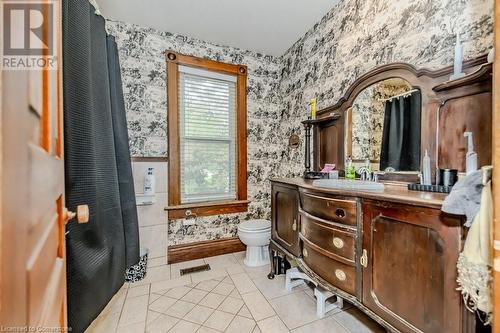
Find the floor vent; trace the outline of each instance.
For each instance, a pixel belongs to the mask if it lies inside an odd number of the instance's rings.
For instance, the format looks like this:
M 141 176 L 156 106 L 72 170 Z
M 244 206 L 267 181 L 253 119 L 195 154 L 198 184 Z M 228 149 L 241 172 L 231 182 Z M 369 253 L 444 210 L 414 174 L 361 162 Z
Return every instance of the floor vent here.
M 181 269 L 180 270 L 180 275 L 182 276 L 188 274 L 205 271 L 207 271 L 211 270 L 210 265 L 208 264 L 204 264 L 206 265 L 195 266 L 187 268 Z

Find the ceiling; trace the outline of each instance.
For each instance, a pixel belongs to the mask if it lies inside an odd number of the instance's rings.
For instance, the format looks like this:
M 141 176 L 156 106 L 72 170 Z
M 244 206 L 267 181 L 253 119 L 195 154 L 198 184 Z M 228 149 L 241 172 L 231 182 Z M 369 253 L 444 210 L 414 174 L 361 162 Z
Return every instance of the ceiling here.
M 340 0 L 180 0 L 97 0 L 102 14 L 109 19 L 118 20 L 158 29 L 164 31 L 185 35 L 221 45 L 230 46 L 277 56 L 281 55 L 327 13 Z

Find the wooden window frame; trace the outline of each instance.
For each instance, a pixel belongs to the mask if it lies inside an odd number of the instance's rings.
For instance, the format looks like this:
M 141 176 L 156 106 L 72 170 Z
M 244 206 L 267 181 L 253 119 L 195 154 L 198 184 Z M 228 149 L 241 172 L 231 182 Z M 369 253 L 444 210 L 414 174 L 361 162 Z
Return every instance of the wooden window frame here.
M 248 210 L 247 189 L 247 108 L 246 99 L 247 69 L 246 65 L 229 64 L 182 54 L 171 51 L 165 51 L 167 71 L 167 88 L 168 106 L 167 117 L 168 139 L 168 204 L 166 208 L 169 220 L 195 217 L 244 212 Z M 181 203 L 180 140 L 178 93 L 179 79 L 179 65 L 183 65 L 236 76 L 237 80 L 236 135 L 236 155 L 237 167 L 236 200 L 213 201 L 183 204 Z

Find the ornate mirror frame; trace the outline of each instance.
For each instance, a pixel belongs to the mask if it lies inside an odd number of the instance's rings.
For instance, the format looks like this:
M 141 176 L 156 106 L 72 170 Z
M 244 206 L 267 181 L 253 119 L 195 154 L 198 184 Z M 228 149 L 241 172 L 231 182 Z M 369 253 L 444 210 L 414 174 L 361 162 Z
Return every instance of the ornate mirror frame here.
M 418 69 L 409 63 L 391 63 L 374 68 L 360 77 L 348 88 L 343 97 L 340 98 L 336 104 L 318 111 L 313 132 L 313 170 L 319 170 L 326 163 L 335 161 L 338 169 L 343 170 L 345 162 L 345 149 L 346 129 L 346 120 L 348 112 L 359 93 L 373 84 L 392 78 L 399 78 L 405 80 L 415 89 L 419 89 L 421 93 L 421 153 L 426 149 L 430 152 L 432 173 L 436 164 L 436 157 L 434 153 L 436 151 L 437 113 L 441 102 L 433 88 L 449 79 L 450 75 L 453 71 L 453 65 L 438 70 Z M 395 172 L 385 172 L 380 179 L 393 181 L 412 182 L 417 182 L 420 171 L 397 171 Z M 476 67 L 486 62 L 486 55 L 463 62 L 464 72 L 469 73 Z

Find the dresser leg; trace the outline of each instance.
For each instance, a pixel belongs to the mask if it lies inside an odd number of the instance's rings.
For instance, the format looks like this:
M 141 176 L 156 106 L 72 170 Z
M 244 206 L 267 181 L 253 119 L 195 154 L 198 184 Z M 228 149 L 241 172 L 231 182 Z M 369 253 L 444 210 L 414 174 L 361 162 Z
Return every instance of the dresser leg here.
M 274 256 L 274 252 L 270 244 L 269 247 L 269 254 L 270 264 L 271 270 L 267 277 L 269 278 L 267 279 L 274 279 L 276 271 Z

